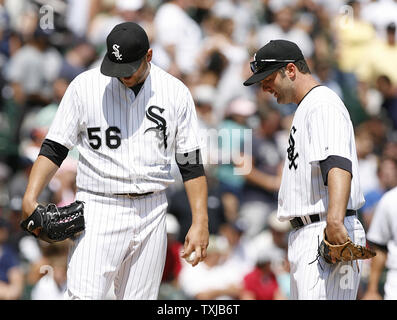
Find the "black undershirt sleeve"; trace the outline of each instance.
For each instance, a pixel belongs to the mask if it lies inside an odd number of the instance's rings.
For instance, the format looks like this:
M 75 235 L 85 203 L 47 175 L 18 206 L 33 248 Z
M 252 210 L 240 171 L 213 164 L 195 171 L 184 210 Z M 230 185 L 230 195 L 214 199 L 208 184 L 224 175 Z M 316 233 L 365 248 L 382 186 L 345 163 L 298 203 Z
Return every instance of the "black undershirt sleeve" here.
M 180 172 L 183 180 L 183 182 L 205 175 L 204 168 L 202 162 L 201 154 L 199 149 L 198 149 L 191 152 L 182 154 L 177 153 L 175 158 Z
M 69 149 L 66 147 L 56 142 L 49 139 L 45 139 L 42 144 L 39 154 L 46 157 L 56 164 L 59 168 L 66 157 L 68 155 Z
M 340 156 L 332 155 L 321 161 L 320 162 L 320 167 L 324 183 L 324 185 L 328 186 L 328 173 L 332 168 L 336 167 L 347 171 L 351 173 L 352 176 L 352 162 L 348 159 Z

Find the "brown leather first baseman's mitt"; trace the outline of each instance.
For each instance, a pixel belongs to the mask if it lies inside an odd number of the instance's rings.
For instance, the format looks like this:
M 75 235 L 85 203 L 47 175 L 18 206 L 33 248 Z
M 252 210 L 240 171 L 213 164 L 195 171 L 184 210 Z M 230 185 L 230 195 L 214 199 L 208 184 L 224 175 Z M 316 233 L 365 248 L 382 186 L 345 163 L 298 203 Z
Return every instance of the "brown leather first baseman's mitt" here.
M 67 206 L 58 207 L 54 204 L 51 204 L 46 207 L 42 205 L 38 205 L 31 215 L 20 224 L 23 230 L 27 231 L 31 234 L 49 243 L 53 242 L 62 241 L 75 235 L 84 230 L 85 226 L 83 213 L 84 209 L 84 203 L 80 201 L 76 201 Z M 39 230 L 38 236 L 37 234 L 37 230 Z
M 332 260 L 331 256 L 335 258 L 336 262 L 347 261 L 351 261 L 361 259 L 370 259 L 376 255 L 375 251 L 363 246 L 353 243 L 349 237 L 345 243 L 341 244 L 332 244 L 328 242 L 326 238 L 325 229 L 324 230 L 324 237 L 318 248 L 318 255 L 324 258 L 325 262 L 332 264 Z

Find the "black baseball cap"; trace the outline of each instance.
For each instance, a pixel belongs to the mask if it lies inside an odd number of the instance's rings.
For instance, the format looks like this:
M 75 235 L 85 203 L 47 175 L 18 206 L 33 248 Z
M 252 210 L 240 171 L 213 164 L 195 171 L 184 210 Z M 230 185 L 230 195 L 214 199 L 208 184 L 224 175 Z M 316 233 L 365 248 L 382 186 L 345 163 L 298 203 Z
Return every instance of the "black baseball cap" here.
M 301 51 L 297 45 L 293 42 L 285 40 L 272 40 L 257 51 L 254 56 L 254 60 L 250 64 L 253 75 L 243 83 L 245 87 L 256 83 L 264 79 L 271 74 L 276 71 L 285 66 L 289 63 L 305 59 Z
M 394 33 L 396 30 L 396 26 L 395 22 L 389 22 L 391 23 L 387 24 L 386 29 L 387 32 Z
M 107 52 L 102 62 L 100 70 L 104 75 L 112 77 L 128 77 L 138 70 L 143 58 L 146 54 L 149 48 L 149 42 L 148 37 L 144 29 L 134 22 L 125 22 L 115 26 L 107 37 L 106 44 L 107 42 Z

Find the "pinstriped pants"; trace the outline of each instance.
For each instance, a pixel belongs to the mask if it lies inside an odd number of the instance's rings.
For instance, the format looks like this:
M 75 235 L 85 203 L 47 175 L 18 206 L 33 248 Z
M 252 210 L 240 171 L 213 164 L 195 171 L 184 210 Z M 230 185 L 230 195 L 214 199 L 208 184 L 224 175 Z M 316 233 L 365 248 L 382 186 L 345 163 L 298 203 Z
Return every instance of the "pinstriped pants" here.
M 143 197 L 132 199 L 125 196 L 100 195 L 79 191 L 75 198 L 85 202 L 85 209 L 84 213 L 86 226 L 85 230 L 74 242 L 69 252 L 67 276 L 67 289 L 65 293 L 65 299 L 84 299 L 95 300 L 104 299 L 113 281 L 116 299 L 147 300 L 157 299 L 165 261 L 167 243 L 165 217 L 168 203 L 164 191 Z
M 288 253 L 288 257 L 290 264 L 290 269 L 291 299 L 296 300 L 356 300 L 360 278 L 360 273 L 357 268 L 356 261 L 350 262 L 342 262 L 335 264 L 328 264 L 321 258 L 315 262 L 319 242 L 323 240 L 323 231 L 326 226 L 326 221 L 320 221 L 302 227 L 291 232 L 289 236 Z M 354 216 L 349 216 L 345 218 L 344 223 L 349 235 L 353 242 L 365 246 L 366 241 L 365 232 L 359 220 Z M 359 268 L 361 272 L 362 260 L 358 260 Z

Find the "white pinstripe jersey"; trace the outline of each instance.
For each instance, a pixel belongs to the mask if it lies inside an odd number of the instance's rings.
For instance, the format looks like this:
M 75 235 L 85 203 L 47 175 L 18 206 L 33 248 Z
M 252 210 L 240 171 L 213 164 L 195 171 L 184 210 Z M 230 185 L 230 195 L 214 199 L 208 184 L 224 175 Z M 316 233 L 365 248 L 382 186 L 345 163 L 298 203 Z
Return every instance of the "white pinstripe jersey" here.
M 301 101 L 295 113 L 289 135 L 287 154 L 284 165 L 281 184 L 278 197 L 278 219 L 283 220 L 288 220 L 292 218 L 313 214 L 326 213 L 328 206 L 328 187 L 324 185 L 320 167 L 319 161 L 324 160 L 329 156 L 334 155 L 349 159 L 352 163 L 352 184 L 347 209 L 359 209 L 365 202 L 360 187 L 354 132 L 348 111 L 338 96 L 331 90 L 324 86 L 319 86 L 312 89 Z
M 186 153 L 199 148 L 198 125 L 193 99 L 188 89 L 182 82 L 152 63 L 149 74 L 137 96 L 133 92 L 117 79 L 101 74 L 99 67 L 83 72 L 72 81 L 65 94 L 46 138 L 57 142 L 70 149 L 76 145 L 80 155 L 77 176 L 77 187 L 87 191 L 103 193 L 140 193 L 163 190 L 174 181 L 170 173 L 171 161 L 176 153 Z
M 367 235 L 367 239 L 377 244 L 387 246 L 388 252 L 386 266 L 390 269 L 397 270 L 397 213 L 396 209 L 397 205 L 397 186 L 384 194 L 376 207 Z

